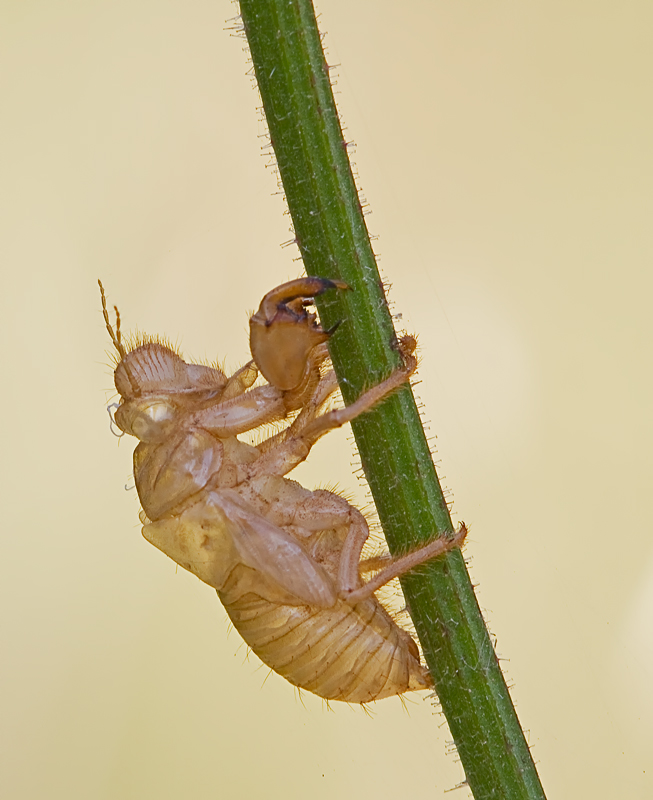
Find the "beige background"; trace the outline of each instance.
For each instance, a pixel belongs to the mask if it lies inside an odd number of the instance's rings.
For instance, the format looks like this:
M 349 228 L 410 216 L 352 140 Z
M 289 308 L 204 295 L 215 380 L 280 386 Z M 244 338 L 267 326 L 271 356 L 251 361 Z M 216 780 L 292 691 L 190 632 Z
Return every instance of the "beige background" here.
M 2 727 L 0 792 L 6 798 L 267 798 L 441 797 L 462 778 L 442 715 L 423 697 L 377 703 L 371 714 L 304 696 L 249 658 L 212 592 L 155 551 L 139 535 L 136 492 L 128 490 L 132 444 L 112 438 L 105 409 L 113 394 L 96 281 L 101 276 L 127 327 L 165 333 L 193 357 L 225 357 L 231 369 L 247 359 L 246 318 L 266 290 L 300 272 L 285 210 L 261 147 L 265 141 L 241 40 L 224 31 L 237 10 L 225 0 L 73 2 L 5 0 L 2 6 L 2 393 Z M 470 566 L 550 798 L 649 798 L 653 768 L 653 557 L 651 541 L 651 461 L 652 51 L 653 6 L 647 2 L 397 2 L 325 0 L 320 7 L 331 62 L 338 64 L 337 92 L 364 192 L 374 213 L 368 219 L 402 325 L 419 334 L 422 358 L 419 391 L 455 512 L 471 526 Z M 352 476 L 353 457 L 346 432 L 319 446 L 300 477 L 309 485 L 335 480 L 365 503 L 365 491 Z

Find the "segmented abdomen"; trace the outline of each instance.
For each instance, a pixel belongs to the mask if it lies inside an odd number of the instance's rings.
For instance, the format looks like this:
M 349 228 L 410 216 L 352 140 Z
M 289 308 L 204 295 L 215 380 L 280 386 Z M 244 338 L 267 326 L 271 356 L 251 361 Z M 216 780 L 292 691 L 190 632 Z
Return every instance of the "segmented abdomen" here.
M 331 609 L 277 604 L 251 594 L 231 598 L 228 585 L 218 593 L 234 626 L 257 656 L 272 669 L 293 684 L 329 700 L 363 703 L 417 689 L 432 688 L 430 674 L 420 663 L 416 645 L 408 635 L 397 626 L 376 598 L 369 598 L 353 606 L 339 599 Z

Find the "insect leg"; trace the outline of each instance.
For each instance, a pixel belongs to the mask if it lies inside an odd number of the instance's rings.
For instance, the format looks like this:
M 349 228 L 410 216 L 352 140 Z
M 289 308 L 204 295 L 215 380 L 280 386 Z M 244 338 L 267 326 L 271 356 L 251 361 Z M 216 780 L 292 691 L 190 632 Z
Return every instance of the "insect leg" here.
M 355 603 L 371 595 L 380 588 L 395 578 L 405 574 L 416 567 L 462 545 L 467 535 L 467 529 L 463 522 L 452 538 L 440 537 L 417 549 L 392 561 L 363 586 L 351 591 L 341 588 L 341 597 L 351 603 Z M 371 567 L 364 561 L 361 565 L 363 571 L 376 568 L 373 562 L 379 563 L 381 559 L 370 559 Z
M 253 360 L 248 362 L 230 377 L 222 390 L 220 397 L 221 402 L 240 396 L 254 384 L 258 375 L 258 370 Z
M 283 284 L 273 289 L 267 293 L 261 302 L 258 312 L 254 316 L 257 322 L 270 326 L 279 312 L 284 310 L 294 300 L 313 298 L 322 294 L 329 289 L 336 289 L 343 290 L 349 288 L 347 284 L 339 280 L 333 280 L 317 277 L 303 277 Z
M 238 383 L 249 380 L 249 373 L 244 373 L 231 387 L 230 391 L 237 393 L 231 398 L 194 411 L 192 415 L 192 423 L 225 438 L 229 436 L 240 434 L 270 422 L 284 419 L 287 415 L 282 393 L 270 386 L 260 386 L 241 393 Z
M 351 522 L 347 536 L 342 548 L 338 573 L 338 592 L 340 597 L 348 600 L 351 595 L 365 588 L 361 586 L 359 567 L 362 549 L 369 535 L 369 528 L 366 520 L 362 513 L 351 506 Z
M 317 416 L 320 408 L 338 388 L 337 377 L 332 369 L 323 376 L 309 401 L 304 404 L 301 411 L 290 426 L 260 443 L 257 447 L 261 453 L 266 453 L 278 447 L 285 441 L 296 437 L 299 432 L 312 420 Z
M 263 299 L 258 310 L 250 319 L 250 348 L 254 359 L 260 371 L 269 383 L 281 390 L 296 392 L 299 397 L 305 397 L 305 391 L 311 392 L 311 381 L 319 377 L 319 365 L 326 352 L 318 347 L 328 340 L 334 329 L 326 331 L 319 326 L 315 315 L 306 311 L 306 306 L 311 299 L 330 289 L 342 290 L 349 288 L 344 282 L 312 277 L 306 277 L 282 285 L 270 291 Z
M 347 533 L 340 550 L 337 579 L 338 595 L 343 599 L 354 603 L 370 596 L 382 586 L 418 566 L 462 545 L 468 532 L 464 523 L 451 538 L 442 536 L 400 557 L 383 556 L 360 561 L 362 549 L 369 535 L 369 527 L 364 515 L 344 499 L 325 491 L 315 491 L 298 509 L 292 521 L 308 530 L 318 530 L 332 526 L 346 526 Z M 378 570 L 377 575 L 361 586 L 361 574 Z
M 388 378 L 365 392 L 354 402 L 348 406 L 330 411 L 317 418 L 305 427 L 301 437 L 306 441 L 310 442 L 309 449 L 319 438 L 330 430 L 340 427 L 371 409 L 407 382 L 417 367 L 417 361 L 413 353 L 416 343 L 412 337 L 405 337 L 402 341 L 402 354 L 404 358 L 404 366 L 394 371 Z
M 309 531 L 318 531 L 333 527 L 343 528 L 347 531 L 339 551 L 337 570 L 337 583 L 339 596 L 344 597 L 361 586 L 359 567 L 362 549 L 369 535 L 369 527 L 364 515 L 344 498 L 326 490 L 315 490 L 298 507 L 293 518 L 293 523 Z
M 319 490 L 311 493 L 298 503 L 292 522 L 307 530 L 320 530 L 330 527 L 342 527 L 346 529 L 346 535 L 340 548 L 337 570 L 337 585 L 338 595 L 348 602 L 355 603 L 374 594 L 380 587 L 420 565 L 462 545 L 468 532 L 463 523 L 453 537 L 441 536 L 401 557 L 381 556 L 361 561 L 361 552 L 369 534 L 368 524 L 363 514 L 344 499 L 327 491 Z M 377 575 L 361 586 L 361 574 L 377 570 Z
M 407 382 L 417 366 L 417 360 L 412 354 L 416 342 L 409 336 L 402 341 L 403 346 L 404 366 L 396 370 L 385 380 L 365 392 L 351 405 L 311 418 L 318 406 L 309 404 L 305 417 L 300 414 L 296 421 L 297 427 L 291 426 L 278 441 L 274 447 L 270 447 L 264 455 L 245 470 L 244 479 L 266 474 L 285 475 L 306 459 L 312 447 L 320 438 L 331 430 L 338 428 L 372 408 Z M 324 391 L 333 384 L 335 378 L 329 372 L 320 384 L 325 386 Z M 318 397 L 319 387 L 314 396 Z

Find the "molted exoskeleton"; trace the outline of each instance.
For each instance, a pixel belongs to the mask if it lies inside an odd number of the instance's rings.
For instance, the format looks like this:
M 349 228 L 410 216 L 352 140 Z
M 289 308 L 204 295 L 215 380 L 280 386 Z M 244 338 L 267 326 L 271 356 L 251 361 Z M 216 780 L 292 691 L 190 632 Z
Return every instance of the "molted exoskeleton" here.
M 311 278 L 288 283 L 267 294 L 251 322 L 251 348 L 254 359 L 229 378 L 216 367 L 188 364 L 168 346 L 147 340 L 130 349 L 122 343 L 119 317 L 113 330 L 102 291 L 104 320 L 119 357 L 114 378 L 121 400 L 115 415 L 116 425 L 139 440 L 134 455 L 134 478 L 143 509 L 144 538 L 217 591 L 235 627 L 262 661 L 295 685 L 327 698 L 361 703 L 432 686 L 430 675 L 420 661 L 418 647 L 408 632 L 398 626 L 378 600 L 374 592 L 395 577 L 463 543 L 466 533 L 464 526 L 451 538 L 442 537 L 400 558 L 360 559 L 369 528 L 363 514 L 337 494 L 323 490 L 311 491 L 284 477 L 308 455 L 318 438 L 372 408 L 407 381 L 415 370 L 414 339 L 406 336 L 399 344 L 405 364 L 346 408 L 322 411 L 337 387 L 334 371 L 324 368 L 327 354 L 324 344 L 329 335 L 305 309 L 305 300 L 331 288 L 346 288 L 343 283 Z M 284 429 L 254 447 L 236 437 L 270 422 L 283 423 L 293 409 L 300 411 Z M 253 387 L 259 369 L 270 383 Z

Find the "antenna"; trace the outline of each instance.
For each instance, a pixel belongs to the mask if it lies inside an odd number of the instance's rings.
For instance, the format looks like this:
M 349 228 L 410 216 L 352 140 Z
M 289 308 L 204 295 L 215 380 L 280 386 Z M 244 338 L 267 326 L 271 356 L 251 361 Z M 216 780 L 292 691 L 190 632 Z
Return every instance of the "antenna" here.
M 116 323 L 115 332 L 111 324 L 107 307 L 106 296 L 102 283 L 98 278 L 98 284 L 100 289 L 103 315 L 107 330 L 115 348 L 123 360 L 128 353 L 122 343 L 121 334 L 121 319 L 119 311 L 115 304 L 114 309 L 116 317 Z

